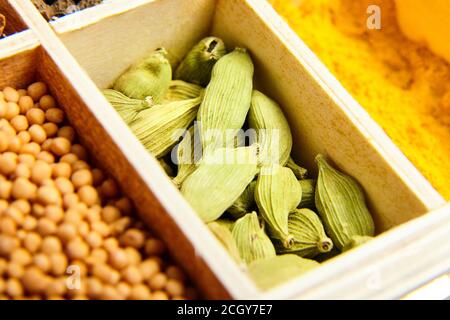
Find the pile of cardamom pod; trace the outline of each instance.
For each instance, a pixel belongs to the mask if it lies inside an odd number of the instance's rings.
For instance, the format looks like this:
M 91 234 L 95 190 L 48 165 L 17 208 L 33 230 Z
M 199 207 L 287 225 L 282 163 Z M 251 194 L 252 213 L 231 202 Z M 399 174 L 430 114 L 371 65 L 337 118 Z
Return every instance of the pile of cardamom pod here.
M 207 37 L 194 46 L 173 72 L 166 49 L 159 49 L 129 68 L 116 80 L 111 89 L 104 90 L 104 95 L 151 154 L 156 157 L 183 195 L 240 266 L 251 276 L 260 288 L 267 289 L 318 266 L 319 262 L 365 242 L 374 235 L 374 223 L 366 205 L 362 189 L 355 179 L 333 168 L 322 154 L 315 157 L 319 173 L 317 179 L 307 179 L 307 170 L 296 164 L 291 156 L 293 141 L 289 125 L 279 105 L 273 100 L 253 88 L 254 65 L 247 50 L 239 47 L 228 53 L 222 40 L 215 37 Z M 253 135 L 241 135 L 250 131 Z

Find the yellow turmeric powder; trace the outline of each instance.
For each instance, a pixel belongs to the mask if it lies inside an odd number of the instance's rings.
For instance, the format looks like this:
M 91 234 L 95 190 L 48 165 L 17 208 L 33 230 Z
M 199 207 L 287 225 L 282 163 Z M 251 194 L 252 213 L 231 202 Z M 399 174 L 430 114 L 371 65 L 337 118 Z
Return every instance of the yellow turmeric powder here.
M 450 199 L 450 65 L 421 44 L 409 40 L 403 35 L 398 27 L 394 0 L 270 0 L 275 9 L 287 20 L 290 25 L 344 86 L 381 126 L 411 161 L 446 199 Z M 368 30 L 366 22 L 368 17 L 367 10 L 369 5 L 378 5 L 381 10 L 381 29 Z

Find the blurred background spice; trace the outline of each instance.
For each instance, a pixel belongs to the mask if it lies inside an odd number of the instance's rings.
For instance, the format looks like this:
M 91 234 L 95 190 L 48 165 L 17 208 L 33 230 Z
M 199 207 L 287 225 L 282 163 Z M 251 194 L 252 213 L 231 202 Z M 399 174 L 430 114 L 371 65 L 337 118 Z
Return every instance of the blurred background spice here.
M 396 4 L 394 0 L 270 0 L 275 9 L 287 20 L 290 25 L 346 88 L 380 125 L 411 161 L 446 199 L 450 199 L 450 102 L 450 66 L 444 59 L 436 55 L 421 43 L 417 43 L 406 38 L 400 29 L 397 20 Z M 368 5 L 378 5 L 381 9 L 381 30 L 369 30 L 366 25 L 368 15 L 367 11 Z
M 131 201 L 122 195 L 116 182 L 95 165 L 87 150 L 79 143 L 75 129 L 66 121 L 64 111 L 60 109 L 44 83 L 38 82 L 19 90 L 6 86 L 0 93 L 0 299 L 150 299 L 159 300 L 196 298 L 196 290 L 188 286 L 188 280 L 181 268 L 173 263 L 167 254 L 164 243 L 150 231 L 136 215 Z
M 31 0 L 36 7 L 47 20 L 50 20 L 66 15 L 94 6 L 103 2 L 105 0 Z

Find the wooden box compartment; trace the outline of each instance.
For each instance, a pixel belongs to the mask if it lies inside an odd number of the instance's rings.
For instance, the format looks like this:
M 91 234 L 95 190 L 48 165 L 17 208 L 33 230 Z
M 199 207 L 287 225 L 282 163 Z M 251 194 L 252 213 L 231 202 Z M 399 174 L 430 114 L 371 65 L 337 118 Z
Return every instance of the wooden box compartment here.
M 414 239 L 425 244 L 442 239 L 448 239 L 450 208 L 444 208 L 418 218 L 429 211 L 443 207 L 446 202 L 406 159 L 362 108 L 348 101 L 345 91 L 280 19 L 265 1 L 251 0 L 141 0 L 132 2 L 119 0 L 73 14 L 50 23 L 58 36 L 53 35 L 47 23 L 29 3 L 10 0 L 35 32 L 53 59 L 48 59 L 38 69 L 55 88 L 69 88 L 70 95 L 56 89 L 55 94 L 63 105 L 73 105 L 67 111 L 69 118 L 85 139 L 85 143 L 98 155 L 136 204 L 142 217 L 166 242 L 174 257 L 181 262 L 208 298 L 374 297 L 404 293 L 425 279 L 442 272 L 442 268 L 427 271 L 424 276 L 394 289 L 411 269 L 411 259 L 418 257 L 401 251 Z M 107 87 L 133 62 L 158 47 L 166 47 L 174 59 L 179 60 L 196 41 L 209 34 L 223 38 L 229 48 L 240 46 L 248 48 L 255 64 L 257 86 L 281 104 L 293 130 L 295 159 L 316 174 L 313 158 L 319 152 L 328 155 L 340 169 L 354 176 L 364 187 L 371 212 L 374 217 L 378 234 L 393 229 L 365 246 L 331 260 L 321 267 L 270 292 L 262 293 L 236 265 L 176 189 L 153 157 L 144 149 L 97 89 Z M 389 279 L 374 289 L 362 285 L 373 274 L 367 271 L 378 267 L 377 272 L 390 271 Z M 416 252 L 431 254 L 424 244 L 415 248 Z M 394 255 L 401 258 L 395 268 L 389 262 Z M 440 251 L 436 255 L 449 252 L 447 242 Z M 426 237 L 430 230 L 436 230 L 435 238 Z M 424 266 L 419 260 L 415 270 Z
M 6 26 L 3 33 L 7 35 L 7 36 L 23 31 L 27 29 L 27 27 L 25 23 L 20 16 L 16 10 L 11 6 L 7 0 L 0 0 L 0 14 L 4 15 L 6 19 Z

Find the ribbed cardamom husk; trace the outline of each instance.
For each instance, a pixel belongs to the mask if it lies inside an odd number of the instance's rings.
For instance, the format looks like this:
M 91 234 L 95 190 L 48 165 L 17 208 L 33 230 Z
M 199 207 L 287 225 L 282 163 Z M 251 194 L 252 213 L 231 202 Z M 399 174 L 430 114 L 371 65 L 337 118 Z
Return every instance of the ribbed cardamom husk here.
M 178 167 L 178 171 L 176 177 L 172 180 L 177 187 L 180 187 L 184 180 L 197 169 L 197 164 L 200 160 L 202 156 L 201 143 L 198 131 L 198 127 L 195 125 L 189 128 L 186 132 L 182 140 L 174 151 L 176 151 L 176 156 Z
M 291 169 L 274 164 L 274 165 L 262 167 L 257 180 L 257 184 L 255 190 L 255 199 L 260 213 L 267 224 L 271 236 L 281 241 L 284 247 L 288 248 L 292 246 L 294 238 L 288 229 L 288 221 L 289 213 L 296 209 L 301 200 L 302 194 L 301 188 L 296 178 Z
M 237 48 L 234 51 L 226 55 L 217 62 L 213 68 L 211 80 L 205 91 L 205 95 L 198 114 L 203 150 L 207 150 L 207 148 L 229 147 L 228 141 L 234 137 L 243 126 L 250 106 L 253 83 L 253 79 L 254 67 L 250 56 L 245 49 Z
M 126 96 L 120 92 L 112 89 L 107 89 L 102 91 L 102 92 L 105 97 L 114 108 L 128 125 L 134 121 L 136 117 L 139 112 L 151 107 L 148 101 L 144 100 L 133 99 Z
M 162 105 L 156 105 L 139 113 L 135 120 L 131 123 L 130 128 L 141 142 L 154 156 L 158 158 L 167 154 L 178 141 L 183 130 L 187 128 L 194 120 L 201 102 L 201 97 L 189 100 L 177 101 Z
M 165 98 L 165 101 L 169 102 L 173 101 L 191 99 L 201 96 L 204 90 L 201 86 L 180 80 L 172 80 Z
M 274 246 L 262 227 L 260 225 L 256 211 L 243 216 L 235 222 L 232 233 L 236 243 L 241 258 L 248 264 L 256 260 L 272 257 L 276 255 Z
M 216 62 L 226 54 L 226 48 L 224 43 L 220 38 L 214 37 L 208 37 L 203 39 L 191 49 L 175 71 L 175 78 L 202 86 L 206 86 L 209 82 L 211 78 L 211 72 Z
M 301 187 L 302 191 L 302 198 L 298 208 L 305 208 L 314 209 L 315 207 L 315 192 L 316 180 L 314 179 L 306 179 L 304 180 L 299 180 L 299 183 Z
M 289 216 L 288 227 L 289 225 L 289 233 L 293 235 L 294 239 L 293 245 L 288 249 L 280 247 L 280 252 L 285 252 L 294 253 L 300 256 L 311 258 L 321 253 L 329 252 L 333 247 L 333 242 L 325 233 L 324 228 L 320 219 L 316 213 L 309 209 L 295 209 Z
M 165 96 L 169 88 L 172 77 L 172 72 L 170 63 L 167 57 L 167 51 L 164 49 L 158 49 L 148 57 L 138 62 L 132 66 L 115 81 L 113 88 L 131 98 L 143 100 L 148 97 L 151 97 L 154 103 L 158 104 L 162 103 Z
M 362 188 L 357 181 L 353 178 L 336 170 L 328 163 L 323 155 L 319 155 L 315 158 L 319 168 L 319 173 L 316 188 L 315 204 L 325 226 L 326 233 L 330 236 L 334 244 L 338 249 L 342 250 L 354 236 L 374 236 L 374 223 L 371 215 L 366 205 Z
M 180 190 L 186 199 L 196 211 L 204 222 L 210 222 L 219 218 L 236 200 L 254 178 L 257 172 L 257 161 L 256 148 L 253 146 L 250 147 L 232 148 L 220 148 L 205 154 L 204 155 L 196 170 L 185 179 Z
M 255 201 L 254 194 L 256 185 L 256 181 L 252 181 L 247 187 L 244 191 L 239 197 L 227 211 L 236 219 L 237 219 L 252 211 L 250 210 L 255 206 Z
M 286 164 L 286 167 L 290 168 L 294 173 L 297 178 L 297 179 L 302 180 L 307 178 L 308 174 L 308 170 L 296 164 L 294 160 L 293 160 L 291 156 Z
M 306 272 L 319 266 L 320 264 L 313 260 L 302 258 L 293 254 L 286 254 L 255 261 L 249 265 L 248 271 L 250 276 L 259 288 L 263 290 L 267 290 L 277 286 L 295 278 Z
M 351 238 L 349 242 L 344 246 L 343 251 L 347 251 L 357 247 L 366 243 L 374 239 L 374 237 L 368 236 L 355 236 Z
M 248 118 L 249 126 L 257 131 L 257 140 L 260 145 L 260 161 L 261 165 L 265 165 L 276 164 L 285 165 L 289 159 L 292 147 L 292 134 L 288 123 L 279 105 L 274 101 L 255 89 L 252 95 L 251 105 Z
M 243 263 L 240 256 L 235 240 L 230 229 L 222 224 L 215 221 L 216 222 L 211 222 L 207 224 L 208 227 L 215 236 L 225 248 L 233 259 L 239 264 Z

